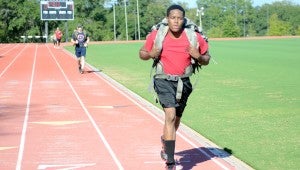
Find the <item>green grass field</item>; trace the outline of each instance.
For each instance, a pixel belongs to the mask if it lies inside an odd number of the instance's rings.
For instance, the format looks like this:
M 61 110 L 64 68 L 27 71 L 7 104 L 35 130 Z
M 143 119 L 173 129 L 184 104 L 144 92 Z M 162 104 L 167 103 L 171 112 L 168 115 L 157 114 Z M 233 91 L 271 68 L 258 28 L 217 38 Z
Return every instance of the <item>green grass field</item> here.
M 233 154 L 254 168 L 264 170 L 295 170 L 300 168 L 300 66 L 300 39 L 295 37 L 290 39 L 254 40 L 210 41 L 210 51 L 216 63 L 212 62 L 198 73 L 199 81 L 190 98 L 183 117 L 184 123 L 221 147 L 231 149 Z M 87 61 L 91 64 L 141 96 L 154 104 L 153 95 L 147 91 L 150 78 L 150 70 L 152 61 L 143 61 L 138 58 L 138 51 L 142 43 L 102 44 L 89 46 Z M 73 52 L 73 47 L 66 48 Z

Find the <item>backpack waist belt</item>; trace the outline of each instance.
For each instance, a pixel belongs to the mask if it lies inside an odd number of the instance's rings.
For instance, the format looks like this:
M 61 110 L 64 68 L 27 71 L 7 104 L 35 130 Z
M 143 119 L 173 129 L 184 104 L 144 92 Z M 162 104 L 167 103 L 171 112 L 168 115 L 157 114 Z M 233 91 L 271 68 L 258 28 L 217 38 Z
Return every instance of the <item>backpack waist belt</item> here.
M 185 70 L 185 73 L 182 75 L 173 75 L 165 74 L 163 71 L 161 63 L 157 63 L 156 68 L 156 75 L 155 73 L 154 78 L 161 79 L 165 79 L 169 81 L 176 81 L 178 82 L 177 86 L 176 95 L 176 99 L 179 100 L 181 99 L 183 87 L 183 83 L 182 79 L 185 78 L 190 77 L 192 75 L 193 71 L 192 65 L 188 66 Z

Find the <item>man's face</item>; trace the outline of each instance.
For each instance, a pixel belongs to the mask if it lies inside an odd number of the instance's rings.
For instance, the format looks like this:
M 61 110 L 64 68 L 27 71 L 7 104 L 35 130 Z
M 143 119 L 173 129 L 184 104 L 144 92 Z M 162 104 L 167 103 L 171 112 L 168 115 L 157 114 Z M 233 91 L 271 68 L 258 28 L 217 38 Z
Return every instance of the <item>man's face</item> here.
M 183 12 L 177 9 L 173 9 L 175 10 L 171 10 L 169 16 L 167 18 L 169 27 L 172 32 L 179 32 L 182 28 L 184 23 L 184 19 Z
M 78 27 L 77 30 L 78 32 L 82 32 L 82 27 Z

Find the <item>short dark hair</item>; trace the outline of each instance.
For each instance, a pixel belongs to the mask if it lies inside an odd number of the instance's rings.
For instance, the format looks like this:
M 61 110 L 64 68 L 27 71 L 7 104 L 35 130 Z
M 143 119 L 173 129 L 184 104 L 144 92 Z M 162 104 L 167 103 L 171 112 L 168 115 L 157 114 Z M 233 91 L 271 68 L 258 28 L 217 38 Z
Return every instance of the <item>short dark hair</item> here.
M 167 12 L 167 16 L 171 15 L 170 14 L 170 11 L 173 10 L 177 9 L 183 12 L 183 16 L 185 17 L 185 11 L 183 7 L 179 5 L 175 4 L 171 5 L 169 8 L 168 6 Z

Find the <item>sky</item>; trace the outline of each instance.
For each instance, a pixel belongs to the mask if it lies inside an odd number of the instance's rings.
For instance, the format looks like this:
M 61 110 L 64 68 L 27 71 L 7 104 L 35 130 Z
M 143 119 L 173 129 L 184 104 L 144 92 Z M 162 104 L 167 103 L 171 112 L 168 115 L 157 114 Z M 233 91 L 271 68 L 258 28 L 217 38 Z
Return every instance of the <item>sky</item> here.
M 255 6 L 259 6 L 266 3 L 270 3 L 269 4 L 276 1 L 282 1 L 280 0 L 251 0 L 253 1 L 253 5 Z M 175 2 L 184 2 L 188 3 L 190 8 L 193 8 L 197 7 L 196 2 L 196 0 L 172 0 Z M 288 0 L 290 1 L 297 4 L 300 4 L 300 0 Z

